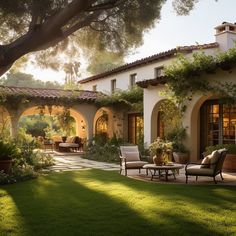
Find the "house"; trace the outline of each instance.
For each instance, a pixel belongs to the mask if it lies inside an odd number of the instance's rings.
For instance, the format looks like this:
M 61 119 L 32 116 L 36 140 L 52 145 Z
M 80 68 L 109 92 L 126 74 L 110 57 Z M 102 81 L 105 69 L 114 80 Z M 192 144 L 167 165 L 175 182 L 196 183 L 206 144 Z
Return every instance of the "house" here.
M 135 111 L 120 111 L 114 108 L 101 108 L 96 117 L 94 127 L 96 134 L 96 129 L 103 127 L 110 137 L 115 133 L 120 137 L 127 138 L 130 142 L 135 142 L 139 128 L 143 126 L 144 141 L 148 146 L 160 133 L 161 127 L 159 107 L 161 102 L 168 98 L 160 95 L 160 91 L 165 90 L 165 81 L 163 81 L 163 68 L 171 64 L 176 57 L 176 53 L 181 53 L 189 59 L 196 52 L 203 52 L 207 55 L 215 55 L 220 52 L 224 52 L 233 47 L 236 39 L 236 24 L 225 22 L 216 27 L 215 42 L 201 45 L 196 45 L 179 47 L 127 64 L 106 72 L 86 78 L 80 81 L 84 89 L 108 93 L 112 93 L 117 89 L 126 90 L 136 84 L 144 89 L 144 101 L 143 114 Z M 190 156 L 191 160 L 197 160 L 206 146 L 214 144 L 231 143 L 236 143 L 236 104 L 230 107 L 225 104 L 219 102 L 218 97 L 210 91 L 206 94 L 194 94 L 189 102 L 182 121 L 184 127 L 187 127 L 187 138 L 185 144 L 190 151 Z M 226 81 L 236 82 L 236 69 L 231 69 L 230 73 L 219 69 L 215 74 L 208 74 L 204 75 L 199 79 L 216 80 L 223 82 Z M 104 121 L 99 123 L 99 119 Z

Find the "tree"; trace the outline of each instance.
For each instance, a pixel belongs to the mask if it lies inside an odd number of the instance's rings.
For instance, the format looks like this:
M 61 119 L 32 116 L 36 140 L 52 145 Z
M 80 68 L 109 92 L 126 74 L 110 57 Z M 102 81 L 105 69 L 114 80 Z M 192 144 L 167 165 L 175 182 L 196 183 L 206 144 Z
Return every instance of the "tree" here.
M 33 76 L 34 75 L 19 72 L 15 72 L 11 70 L 1 79 L 0 80 L 0 85 L 11 86 L 22 87 L 41 88 L 56 88 L 58 89 L 63 87 L 58 83 L 56 82 L 49 82 L 51 81 L 44 82 L 40 80 L 35 80 Z
M 110 70 L 123 64 L 124 64 L 124 58 L 123 54 L 119 53 L 112 52 L 108 51 L 100 51 L 96 53 L 93 54 L 96 56 L 91 56 L 89 59 L 89 65 L 87 68 L 88 71 L 93 74 L 99 74 L 106 71 Z
M 4 74 L 13 64 L 16 60 L 29 53 L 51 48 L 47 53 L 56 55 L 61 49 L 65 49 L 68 44 L 68 36 L 77 45 L 103 49 L 104 48 L 112 50 L 123 51 L 132 46 L 138 46 L 142 41 L 143 31 L 153 26 L 155 20 L 160 18 L 160 10 L 163 4 L 166 0 L 97 0 L 51 0 L 10 0 L 6 1 L 0 1 L 0 39 L 1 43 L 0 48 L 0 75 Z

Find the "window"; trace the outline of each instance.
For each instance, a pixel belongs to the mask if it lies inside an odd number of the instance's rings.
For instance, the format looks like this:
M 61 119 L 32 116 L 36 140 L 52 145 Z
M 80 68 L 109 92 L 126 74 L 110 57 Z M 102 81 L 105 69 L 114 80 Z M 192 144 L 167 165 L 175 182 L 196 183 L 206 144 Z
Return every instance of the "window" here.
M 93 85 L 92 88 L 93 91 L 97 91 L 97 85 Z
M 137 113 L 138 114 L 129 114 L 128 117 L 128 142 L 133 144 L 137 144 L 143 137 L 143 116 L 141 114 Z
M 115 93 L 114 92 L 116 89 L 116 79 L 112 79 L 114 80 L 111 80 L 111 93 Z
M 162 76 L 163 76 L 164 73 L 163 69 L 165 68 L 162 66 L 158 67 L 157 66 L 154 70 L 154 74 L 155 78 Z
M 131 74 L 130 77 L 130 87 L 131 87 L 135 86 L 136 82 L 137 74 Z
M 206 147 L 211 145 L 224 144 L 236 144 L 236 104 L 229 105 L 220 103 L 218 100 L 211 100 L 205 102 L 202 106 L 200 111 L 201 117 L 201 127 L 200 131 L 201 139 L 200 137 L 201 143 L 201 152 L 203 152 Z

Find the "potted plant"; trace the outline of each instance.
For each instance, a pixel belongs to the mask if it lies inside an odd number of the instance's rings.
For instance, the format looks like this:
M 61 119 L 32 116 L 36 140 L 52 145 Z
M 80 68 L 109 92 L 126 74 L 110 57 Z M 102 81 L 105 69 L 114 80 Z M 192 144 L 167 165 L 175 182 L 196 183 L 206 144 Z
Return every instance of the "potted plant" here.
M 236 144 L 224 144 L 220 145 L 208 146 L 203 154 L 205 156 L 211 154 L 214 150 L 223 149 L 221 148 L 225 148 L 229 151 L 228 152 L 225 159 L 223 166 L 223 170 L 226 171 L 232 172 L 236 172 Z
M 18 153 L 15 144 L 9 143 L 2 140 L 0 140 L 0 171 L 2 171 L 7 174 L 11 173 L 10 172 L 11 167 L 12 163 L 12 160 L 17 154 Z
M 183 127 L 178 127 L 168 133 L 167 135 L 168 139 L 172 141 L 173 145 L 173 156 L 174 160 L 176 163 L 185 164 L 189 161 L 189 155 L 188 151 L 185 147 L 183 143 L 186 138 L 186 129 Z
M 163 140 L 162 139 L 158 137 L 154 142 L 150 144 L 149 148 L 150 152 L 150 154 L 153 158 L 153 160 L 154 164 L 158 165 L 162 165 L 168 162 L 169 160 L 169 155 L 172 151 L 172 142 L 167 141 Z

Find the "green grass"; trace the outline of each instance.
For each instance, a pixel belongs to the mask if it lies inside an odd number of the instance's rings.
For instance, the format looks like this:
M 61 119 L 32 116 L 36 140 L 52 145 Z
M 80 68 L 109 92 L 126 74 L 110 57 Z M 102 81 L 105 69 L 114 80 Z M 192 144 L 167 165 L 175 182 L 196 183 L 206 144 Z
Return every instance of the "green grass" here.
M 80 235 L 98 235 L 105 236 L 120 235 L 143 235 L 194 235 L 236 235 L 236 188 L 216 185 L 202 186 L 190 185 L 149 183 L 127 178 L 117 173 L 99 170 L 83 170 L 85 171 L 57 173 L 41 177 L 37 179 L 17 184 L 0 187 L 0 235 L 32 235 L 36 236 Z

